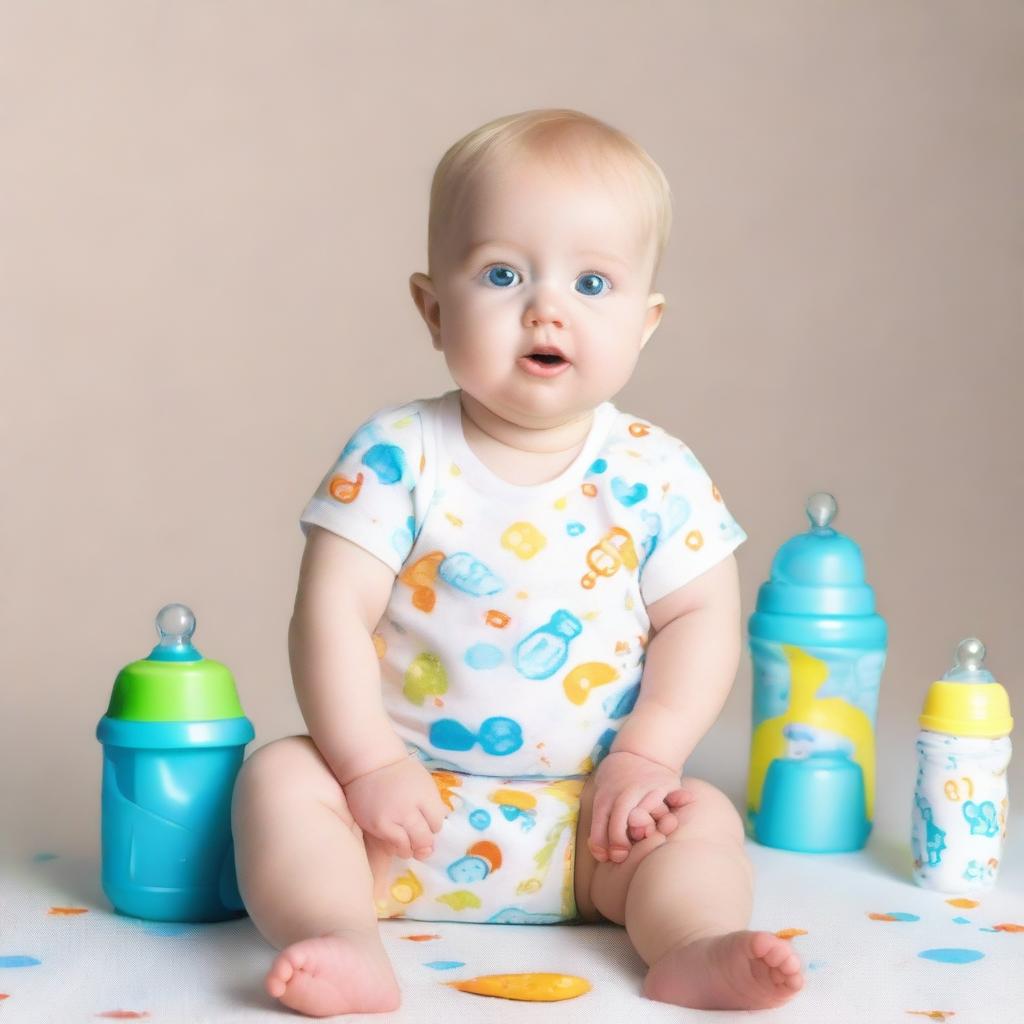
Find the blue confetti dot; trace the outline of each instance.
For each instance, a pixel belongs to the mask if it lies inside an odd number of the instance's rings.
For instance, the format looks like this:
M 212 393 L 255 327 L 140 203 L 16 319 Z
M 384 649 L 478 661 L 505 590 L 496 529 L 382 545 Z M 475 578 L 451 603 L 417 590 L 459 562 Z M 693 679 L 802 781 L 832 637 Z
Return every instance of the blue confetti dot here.
M 888 916 L 895 921 L 906 922 L 912 922 L 920 920 L 919 916 L 913 914 L 902 912 L 888 912 Z
M 607 460 L 600 458 L 593 462 L 588 471 L 588 473 L 601 474 L 607 469 Z
M 438 960 L 425 963 L 424 966 L 436 970 L 447 970 L 465 966 L 465 962 L 442 960 Z
M 18 968 L 39 965 L 42 961 L 30 956 L 14 955 L 12 956 L 0 956 L 0 968 Z
M 970 920 L 966 918 L 962 917 L 957 917 L 953 919 L 953 923 L 960 924 L 969 924 Z
M 573 521 L 566 524 L 566 530 L 569 535 L 574 537 L 582 534 L 585 530 L 585 526 L 581 523 L 577 521 Z
M 466 650 L 464 657 L 466 664 L 475 669 L 489 669 L 501 664 L 504 659 L 502 651 L 492 644 L 478 643 Z
M 985 954 L 976 950 L 960 948 L 937 948 L 919 952 L 918 957 L 942 963 L 959 964 L 964 964 L 973 962 L 983 958 Z

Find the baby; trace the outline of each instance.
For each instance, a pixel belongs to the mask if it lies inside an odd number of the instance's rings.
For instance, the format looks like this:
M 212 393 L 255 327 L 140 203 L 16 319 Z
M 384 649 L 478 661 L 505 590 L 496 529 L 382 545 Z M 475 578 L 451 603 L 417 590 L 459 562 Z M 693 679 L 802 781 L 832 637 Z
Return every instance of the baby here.
M 773 933 L 748 931 L 753 881 L 740 816 L 720 790 L 682 773 L 684 763 L 719 714 L 733 682 L 740 651 L 740 604 L 734 550 L 745 538 L 701 464 L 679 440 L 609 401 L 625 386 L 666 305 L 652 289 L 671 222 L 669 188 L 657 164 L 623 133 L 574 110 L 540 110 L 498 119 L 471 133 L 446 152 L 433 177 L 429 230 L 429 275 L 412 275 L 411 294 L 458 389 L 380 411 L 354 433 L 302 514 L 307 539 L 288 640 L 295 688 L 309 734 L 268 743 L 244 763 L 234 792 L 233 819 L 239 886 L 255 926 L 279 952 L 266 977 L 266 990 L 290 1007 L 312 1016 L 394 1010 L 400 991 L 378 933 L 378 918 L 503 923 L 614 922 L 623 926 L 648 968 L 642 991 L 647 998 L 698 1008 L 762 1008 L 780 1005 L 803 986 L 798 956 Z

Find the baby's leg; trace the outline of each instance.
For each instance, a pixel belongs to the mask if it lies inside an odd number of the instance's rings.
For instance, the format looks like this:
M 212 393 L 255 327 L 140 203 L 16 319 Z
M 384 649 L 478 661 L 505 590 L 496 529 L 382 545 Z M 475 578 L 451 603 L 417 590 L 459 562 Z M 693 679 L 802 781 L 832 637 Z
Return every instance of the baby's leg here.
M 789 943 L 768 932 L 746 931 L 752 904 L 753 870 L 743 850 L 744 834 L 741 820 L 728 798 L 712 786 L 697 779 L 683 778 L 682 785 L 696 796 L 696 801 L 675 811 L 680 826 L 667 836 L 657 834 L 634 844 L 626 861 L 595 863 L 589 871 L 591 904 L 606 918 L 624 925 L 638 953 L 650 967 L 642 990 L 648 998 L 700 1009 L 754 1009 L 778 1006 L 793 996 L 803 985 L 799 960 Z M 589 835 L 591 798 L 584 794 L 579 836 Z M 585 841 L 577 844 L 577 852 L 589 857 Z
M 281 739 L 257 750 L 243 765 L 233 794 L 232 823 L 239 887 L 247 909 L 260 933 L 281 952 L 265 978 L 267 991 L 293 1009 L 314 1016 L 394 1010 L 401 1004 L 398 986 L 379 936 L 373 898 L 373 883 L 362 834 L 349 812 L 342 788 L 308 736 Z

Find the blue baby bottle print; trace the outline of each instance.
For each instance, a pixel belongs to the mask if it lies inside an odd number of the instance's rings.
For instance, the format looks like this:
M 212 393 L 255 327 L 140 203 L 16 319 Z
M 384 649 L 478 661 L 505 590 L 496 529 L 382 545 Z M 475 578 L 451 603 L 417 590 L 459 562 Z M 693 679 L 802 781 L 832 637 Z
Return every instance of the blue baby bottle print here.
M 237 887 L 230 823 L 230 806 L 235 779 L 254 729 L 241 709 L 232 675 L 224 665 L 203 657 L 191 642 L 196 619 L 186 606 L 172 603 L 159 611 L 156 622 L 160 641 L 146 658 L 129 664 L 117 675 L 106 715 L 99 722 L 96 735 L 103 746 L 101 887 L 117 911 L 132 916 L 161 921 L 214 921 L 240 916 L 245 912 Z
M 866 843 L 872 825 L 875 788 L 875 721 L 887 640 L 887 624 L 876 611 L 873 589 L 865 582 L 864 560 L 857 543 L 830 527 L 838 508 L 833 496 L 819 492 L 808 500 L 806 510 L 812 529 L 785 542 L 774 557 L 769 580 L 760 587 L 756 609 L 749 622 L 749 640 L 753 666 L 753 725 L 747 811 L 748 832 L 763 845 L 802 852 L 838 852 L 858 850 Z
M 569 642 L 582 631 L 580 620 L 562 608 L 553 614 L 549 622 L 533 631 L 516 646 L 514 652 L 514 664 L 519 673 L 530 679 L 547 679 L 564 664 L 568 656 Z

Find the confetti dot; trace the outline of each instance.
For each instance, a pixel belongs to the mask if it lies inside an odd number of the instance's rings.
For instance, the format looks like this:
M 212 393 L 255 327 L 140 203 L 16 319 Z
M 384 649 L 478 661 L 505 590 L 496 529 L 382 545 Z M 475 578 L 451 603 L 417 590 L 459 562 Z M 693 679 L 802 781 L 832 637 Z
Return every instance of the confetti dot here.
M 965 924 L 969 924 L 970 920 L 966 918 L 962 917 L 957 917 L 953 919 L 953 923 L 964 925 Z
M 954 898 L 946 900 L 948 905 L 963 909 L 973 909 L 980 905 L 979 901 L 966 898 Z
M 1019 933 L 1024 932 L 1024 925 L 1012 923 L 1004 923 L 993 926 L 995 931 L 1013 933 Z
M 39 965 L 41 961 L 30 956 L 17 955 L 11 956 L 0 956 L 0 968 L 18 968 Z
M 441 939 L 441 935 L 434 933 L 428 934 L 414 934 L 401 936 L 401 938 L 409 941 L 422 942 Z
M 48 916 L 73 916 L 88 913 L 88 908 L 64 907 L 53 906 L 48 912 Z
M 942 963 L 957 964 L 964 964 L 973 962 L 983 958 L 985 954 L 976 950 L 960 948 L 937 948 L 919 952 L 918 957 Z
M 795 928 L 790 928 L 778 931 L 775 933 L 776 937 L 787 940 L 809 934 L 806 930 Z
M 447 970 L 465 966 L 465 962 L 446 960 L 439 960 L 425 963 L 424 966 L 436 970 Z

